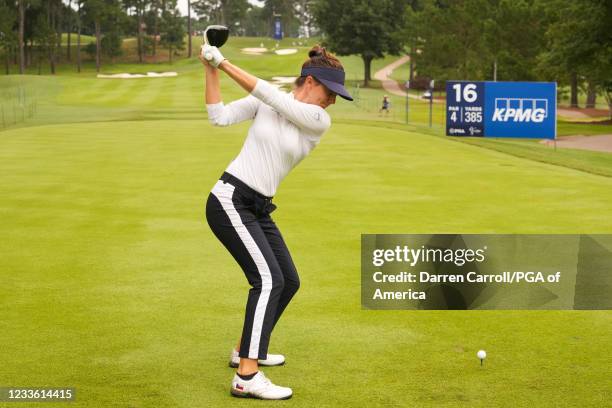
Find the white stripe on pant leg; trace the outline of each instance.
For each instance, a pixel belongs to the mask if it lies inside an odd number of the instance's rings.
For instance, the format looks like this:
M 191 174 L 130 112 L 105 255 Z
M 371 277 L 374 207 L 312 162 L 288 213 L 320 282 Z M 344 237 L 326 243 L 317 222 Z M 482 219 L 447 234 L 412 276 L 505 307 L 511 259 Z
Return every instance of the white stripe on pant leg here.
M 233 194 L 235 187 L 229 183 L 225 183 L 218 181 L 211 191 L 216 196 L 230 220 L 240 239 L 241 239 L 255 263 L 262 282 L 262 289 L 257 303 L 253 321 L 249 352 L 249 358 L 254 359 L 258 359 L 259 346 L 264 318 L 272 286 L 272 279 L 269 267 L 260 249 L 245 225 L 243 224 L 239 214 L 235 208 L 232 199 Z

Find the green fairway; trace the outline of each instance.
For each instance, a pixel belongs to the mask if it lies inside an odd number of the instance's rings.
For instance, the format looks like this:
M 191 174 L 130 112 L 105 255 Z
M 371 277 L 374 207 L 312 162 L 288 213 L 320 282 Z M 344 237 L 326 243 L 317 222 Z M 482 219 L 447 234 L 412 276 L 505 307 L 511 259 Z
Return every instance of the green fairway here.
M 81 44 L 85 45 L 96 41 L 96 37 L 87 35 L 81 34 Z M 68 42 L 68 34 L 66 33 L 62 33 L 61 40 L 61 42 L 62 46 L 66 46 Z M 78 33 L 71 33 L 71 44 L 72 46 L 76 46 L 77 39 L 78 35 Z
M 89 67 L 80 77 L 61 66 L 59 76 L 0 77 L 4 123 L 0 136 L 0 195 L 2 271 L 0 337 L 4 357 L 0 369 L 1 386 L 73 386 L 78 390 L 74 407 L 198 407 L 261 406 L 262 402 L 231 399 L 228 388 L 234 371 L 227 366 L 228 354 L 240 335 L 248 285 L 241 270 L 211 232 L 204 217 L 204 202 L 215 181 L 241 148 L 249 123 L 219 129 L 208 124 L 203 101 L 202 68 L 198 61 L 179 60 L 175 64 L 106 66 L 104 72 L 178 71 L 177 78 L 120 80 L 97 79 Z M 428 104 L 414 101 L 410 126 L 403 124 L 402 98 L 393 99 L 397 111 L 389 117 L 379 117 L 377 105 L 384 91 L 374 88 L 360 90 L 361 101 L 355 105 L 340 100 L 329 110 L 334 124 L 314 152 L 285 179 L 274 200 L 279 208 L 273 215 L 291 251 L 303 284 L 272 336 L 270 352 L 287 354 L 287 365 L 263 370 L 274 382 L 294 388 L 294 399 L 274 404 L 301 407 L 337 406 L 496 407 L 600 407 L 610 403 L 612 313 L 606 311 L 365 311 L 360 306 L 360 234 L 372 233 L 612 233 L 612 161 L 609 154 L 568 150 L 561 153 L 526 141 L 466 140 L 443 137 L 443 105 L 436 106 L 433 129 L 427 127 Z M 239 39 L 225 48 L 230 59 L 261 77 L 296 74 L 307 48 L 292 56 L 246 56 L 239 48 L 258 45 L 260 39 Z M 246 94 L 224 77 L 222 88 L 226 102 Z M 358 56 L 346 58 L 348 77 L 357 79 L 362 68 Z M 609 126 L 581 127 L 592 133 L 612 133 Z M 475 354 L 480 348 L 488 351 L 486 363 L 481 368 Z M 576 125 L 560 123 L 560 132 L 573 130 Z M 380 68 L 395 58 L 389 57 L 374 64 Z

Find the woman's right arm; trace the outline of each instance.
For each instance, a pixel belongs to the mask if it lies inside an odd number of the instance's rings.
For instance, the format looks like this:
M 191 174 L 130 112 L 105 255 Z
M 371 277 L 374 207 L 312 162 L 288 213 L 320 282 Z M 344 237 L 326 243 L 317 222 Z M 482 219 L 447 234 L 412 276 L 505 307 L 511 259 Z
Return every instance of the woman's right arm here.
M 250 95 L 246 97 L 232 102 L 227 105 L 224 105 L 221 98 L 219 72 L 218 70 L 210 65 L 204 60 L 205 72 L 205 97 L 209 120 L 214 126 L 227 126 L 254 118 L 260 103 L 258 99 Z
M 220 86 L 219 73 L 217 69 L 208 64 L 205 64 L 205 90 L 206 88 L 205 96 L 207 105 L 211 104 L 215 104 L 221 102 Z
M 297 100 L 291 95 L 281 91 L 266 81 L 258 78 L 238 67 L 227 60 L 223 60 L 218 68 L 223 71 L 235 81 L 244 89 L 263 103 L 267 104 L 279 112 L 287 119 L 299 127 L 318 134 L 323 134 L 331 125 L 331 120 L 329 116 L 322 107 L 317 105 L 304 103 Z

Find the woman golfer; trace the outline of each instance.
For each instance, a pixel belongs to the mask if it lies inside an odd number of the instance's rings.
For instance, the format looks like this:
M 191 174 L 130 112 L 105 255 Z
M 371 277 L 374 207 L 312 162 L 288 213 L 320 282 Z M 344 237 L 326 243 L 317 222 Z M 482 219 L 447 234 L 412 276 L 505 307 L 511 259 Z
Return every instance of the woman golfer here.
M 309 53 L 309 59 L 303 63 L 300 74 L 291 93 L 286 93 L 239 68 L 223 57 L 217 47 L 204 45 L 200 58 L 206 67 L 206 101 L 209 119 L 214 126 L 226 126 L 247 120 L 253 121 L 241 150 L 214 186 L 206 202 L 206 218 L 213 232 L 240 265 L 250 285 L 242 336 L 230 359 L 230 366 L 238 368 L 231 384 L 231 394 L 235 396 L 268 399 L 286 399 L 292 396 L 292 389 L 275 385 L 258 370 L 259 365 L 266 366 L 282 365 L 286 361 L 283 355 L 268 354 L 268 347 L 272 330 L 299 287 L 299 278 L 290 254 L 281 234 L 270 215 L 276 207 L 271 201 L 280 183 L 295 166 L 311 152 L 331 125 L 331 120 L 325 109 L 335 102 L 336 95 L 352 100 L 344 85 L 344 71 L 340 61 L 317 45 Z M 220 97 L 219 70 L 224 72 L 251 95 L 224 106 Z M 212 59 L 202 58 L 205 54 Z

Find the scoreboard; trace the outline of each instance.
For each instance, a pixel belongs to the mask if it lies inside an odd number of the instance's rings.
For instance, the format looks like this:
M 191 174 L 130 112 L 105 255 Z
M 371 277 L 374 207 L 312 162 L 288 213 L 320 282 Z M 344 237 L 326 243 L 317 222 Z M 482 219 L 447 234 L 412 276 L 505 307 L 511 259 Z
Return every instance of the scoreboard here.
M 550 139 L 556 139 L 556 83 L 532 82 L 490 82 L 446 81 L 446 136 L 469 136 Z

